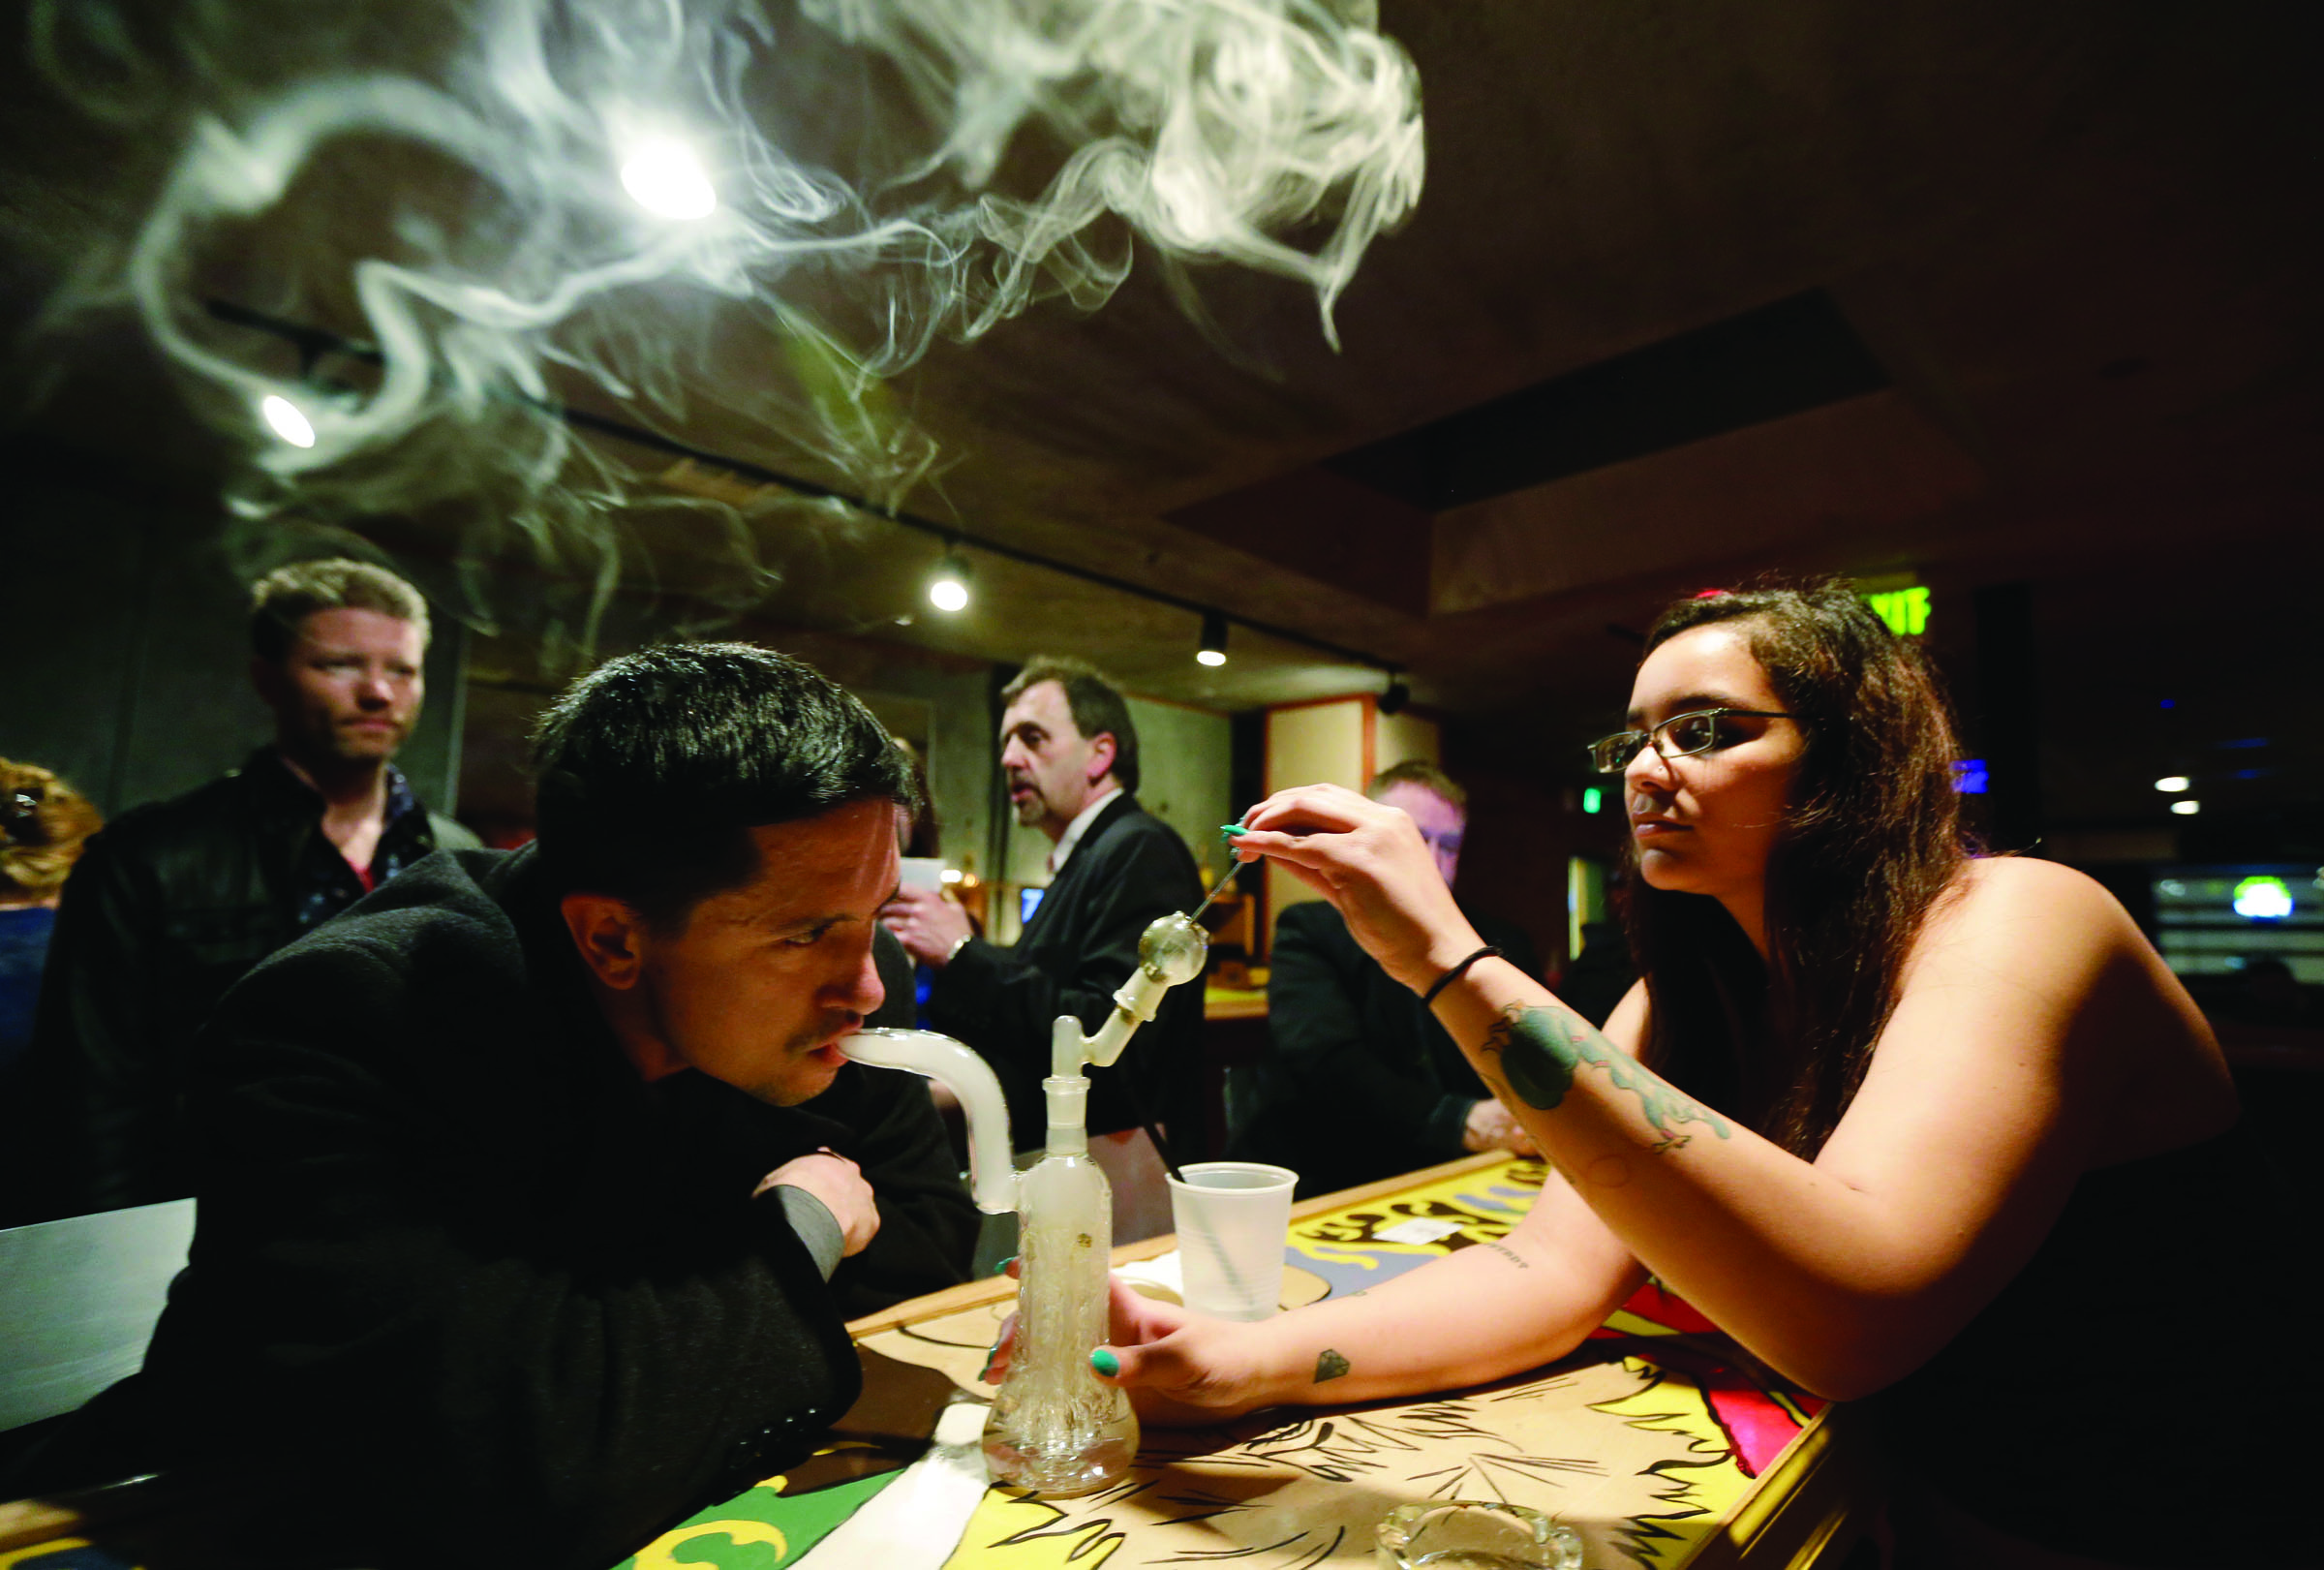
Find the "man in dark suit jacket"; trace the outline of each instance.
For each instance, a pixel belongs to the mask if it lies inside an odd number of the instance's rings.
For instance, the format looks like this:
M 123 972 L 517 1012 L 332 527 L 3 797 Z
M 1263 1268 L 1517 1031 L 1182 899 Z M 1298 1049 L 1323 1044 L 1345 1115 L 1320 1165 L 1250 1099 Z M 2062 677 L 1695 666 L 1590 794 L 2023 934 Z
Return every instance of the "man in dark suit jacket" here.
M 1137 805 L 1138 738 L 1122 696 L 1094 669 L 1080 662 L 1036 658 L 1005 690 L 1001 763 L 1020 824 L 1037 827 L 1055 844 L 1050 861 L 1055 877 L 1015 945 L 1005 948 L 973 937 L 964 909 L 936 894 L 904 888 L 884 917 L 910 953 L 936 970 L 928 1003 L 932 1025 L 965 1041 L 994 1065 L 1007 1096 L 1014 1141 L 1021 1149 L 1038 1144 L 1047 1119 L 1040 1082 L 1050 1072 L 1052 1022 L 1069 1013 L 1093 1031 L 1112 1011 L 1112 997 L 1137 966 L 1139 939 L 1156 916 L 1192 909 L 1204 897 L 1194 857 L 1174 830 Z M 1141 1106 L 1178 1137 L 1186 1154 L 1202 1127 L 1200 1058 L 1202 989 L 1189 983 L 1167 993 L 1155 1020 L 1140 1029 L 1116 1065 L 1090 1070 L 1089 1129 L 1095 1133 L 1136 1126 Z
M 1278 919 L 1270 958 L 1268 1052 L 1237 1086 L 1238 1118 L 1228 1154 L 1235 1158 L 1274 1162 L 1300 1173 L 1300 1195 L 1328 1192 L 1493 1148 L 1535 1154 L 1526 1132 L 1486 1090 L 1452 1038 L 1413 992 L 1393 980 L 1361 949 L 1336 909 L 1321 900 L 1290 906 Z M 1384 770 L 1366 788 L 1366 795 L 1408 812 L 1430 847 L 1448 886 L 1453 881 L 1466 824 L 1465 791 L 1433 766 L 1414 760 Z M 1519 928 L 1471 913 L 1478 932 L 1530 974 L 1539 974 L 1538 957 Z

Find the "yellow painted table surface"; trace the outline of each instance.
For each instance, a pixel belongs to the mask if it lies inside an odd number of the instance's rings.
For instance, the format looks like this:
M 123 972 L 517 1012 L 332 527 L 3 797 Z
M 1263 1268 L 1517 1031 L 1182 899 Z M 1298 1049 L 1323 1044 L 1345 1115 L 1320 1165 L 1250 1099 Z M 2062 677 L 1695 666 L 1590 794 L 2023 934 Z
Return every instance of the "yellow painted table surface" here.
M 1648 1286 L 1572 1357 L 1488 1386 L 1353 1408 L 1274 1409 L 1215 1430 L 1147 1429 L 1137 1466 L 1115 1488 L 1064 1501 L 990 1489 L 948 1555 L 932 1547 L 926 1570 L 1086 1570 L 1224 1562 L 1244 1570 L 1370 1564 L 1373 1523 L 1397 1502 L 1451 1497 L 1505 1498 L 1540 1508 L 1582 1533 L 1590 1570 L 1687 1565 L 1698 1570 L 1827 1563 L 1852 1540 L 1875 1481 L 1840 1415 L 1794 1397 L 1686 1307 Z M 1287 1256 L 1286 1305 L 1351 1292 L 1436 1257 L 1501 1237 L 1525 1213 L 1544 1179 L 1540 1162 L 1487 1154 L 1305 1203 L 1296 1209 Z M 752 1570 L 796 1562 L 852 1511 L 877 1511 L 895 1469 L 861 1475 L 870 1446 L 845 1438 L 805 1466 L 695 1517 L 621 1567 L 653 1570 L 688 1565 Z M 1014 1295 L 1011 1281 L 976 1282 L 902 1305 L 853 1326 L 872 1380 L 937 1376 L 964 1393 L 991 1396 L 976 1377 Z M 1168 1237 L 1116 1250 L 1117 1265 L 1161 1254 L 1175 1246 Z

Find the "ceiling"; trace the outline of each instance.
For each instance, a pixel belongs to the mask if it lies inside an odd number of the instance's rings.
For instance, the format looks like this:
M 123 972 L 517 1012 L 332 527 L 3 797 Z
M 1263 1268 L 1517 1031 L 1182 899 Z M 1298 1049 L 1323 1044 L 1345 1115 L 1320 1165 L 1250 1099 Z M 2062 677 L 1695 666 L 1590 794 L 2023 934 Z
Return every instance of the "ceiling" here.
M 891 390 L 942 455 L 904 507 L 933 523 L 1400 666 L 1423 702 L 1569 737 L 1620 708 L 1638 631 L 1672 593 L 1766 570 L 1911 575 L 1935 589 L 1941 654 L 1964 650 L 1972 591 L 1998 582 L 2034 585 L 2049 782 L 2091 823 L 2156 819 L 2155 773 L 2208 771 L 2243 809 L 2280 813 L 2324 795 L 2314 725 L 2324 450 L 2324 135 L 2297 5 L 1765 0 L 1752 6 L 1556 0 L 1383 3 L 1382 25 L 1415 59 L 1424 100 L 1427 186 L 1409 224 L 1375 243 L 1337 308 L 1335 352 L 1302 288 L 1221 265 L 1195 273 L 1208 330 L 1191 325 L 1157 268 L 1142 265 L 1099 312 L 1043 304 L 968 347 L 942 342 Z M 940 540 L 876 518 L 766 504 L 762 471 L 828 479 L 741 401 L 707 396 L 650 418 L 596 386 L 563 385 L 572 403 L 733 461 L 726 471 L 604 436 L 591 439 L 676 498 L 740 500 L 746 518 L 661 507 L 627 521 L 630 613 L 678 618 L 695 595 L 751 603 L 751 626 L 897 641 L 979 660 L 1080 652 L 1150 695 L 1230 710 L 1381 685 L 1367 664 L 1238 627 L 1223 669 L 1195 665 L 1196 614 L 970 548 L 977 600 L 949 618 L 920 598 Z M 96 248 L 119 242 L 152 180 L 152 154 L 67 108 L 19 63 L 0 85 L 0 231 L 14 325 Z M 22 437 L 209 490 L 232 477 L 244 450 L 182 411 L 173 381 L 124 320 L 99 315 L 29 345 L 15 379 Z M 422 567 L 469 548 L 423 513 L 370 529 Z M 260 259 L 224 257 L 199 287 L 262 292 Z M 502 587 L 495 609 L 515 625 L 556 597 Z

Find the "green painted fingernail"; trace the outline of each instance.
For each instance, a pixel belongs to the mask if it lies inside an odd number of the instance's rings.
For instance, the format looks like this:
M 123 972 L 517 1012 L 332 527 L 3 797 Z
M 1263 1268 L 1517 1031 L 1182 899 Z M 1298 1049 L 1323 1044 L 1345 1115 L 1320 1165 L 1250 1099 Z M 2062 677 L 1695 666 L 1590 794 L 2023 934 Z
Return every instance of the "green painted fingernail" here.
M 1118 1375 L 1120 1369 L 1119 1359 L 1111 1351 L 1102 1347 L 1092 1351 L 1090 1359 L 1092 1368 L 1099 1373 L 1109 1378 Z
M 1222 835 L 1230 838 L 1241 835 L 1251 831 L 1246 825 L 1238 824 L 1227 824 L 1220 827 Z
M 1018 1255 L 1011 1255 L 1000 1261 L 994 1271 L 994 1277 L 1006 1276 L 1008 1266 L 1016 1261 Z

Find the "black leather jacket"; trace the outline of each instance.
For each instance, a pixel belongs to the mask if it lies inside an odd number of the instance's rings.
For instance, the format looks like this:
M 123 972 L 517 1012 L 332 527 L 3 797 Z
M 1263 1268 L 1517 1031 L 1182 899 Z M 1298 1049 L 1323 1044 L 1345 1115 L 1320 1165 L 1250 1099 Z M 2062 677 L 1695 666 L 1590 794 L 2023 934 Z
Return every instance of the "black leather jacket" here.
M 90 841 L 65 890 L 44 976 L 31 1047 L 0 1093 L 0 1221 L 13 1224 L 176 1198 L 192 1192 L 178 1124 L 192 1038 L 227 990 L 258 962 L 299 936 L 300 867 L 321 832 L 322 801 L 263 747 L 239 769 L 182 795 L 125 813 Z M 392 820 L 384 831 L 374 866 L 407 866 L 436 847 L 476 847 L 478 839 L 456 822 L 420 808 Z

